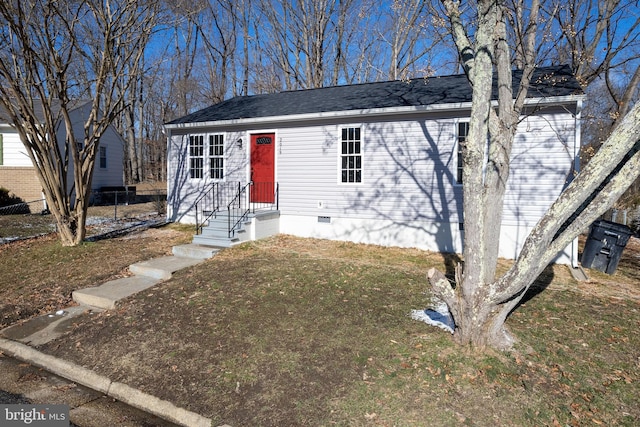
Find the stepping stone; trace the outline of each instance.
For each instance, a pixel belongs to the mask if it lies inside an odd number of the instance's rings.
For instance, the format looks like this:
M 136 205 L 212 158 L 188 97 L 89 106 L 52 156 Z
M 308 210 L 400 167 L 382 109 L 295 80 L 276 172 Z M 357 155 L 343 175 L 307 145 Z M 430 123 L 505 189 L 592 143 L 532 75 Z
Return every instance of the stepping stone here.
M 175 246 L 172 249 L 173 255 L 180 257 L 199 259 L 203 260 L 211 258 L 220 250 L 220 248 L 214 247 L 195 244 L 187 244 Z
M 129 269 L 133 274 L 154 278 L 160 280 L 166 280 L 170 278 L 174 272 L 186 268 L 196 265 L 202 262 L 202 259 L 170 256 L 163 257 L 137 263 L 130 266 Z
M 136 293 L 156 285 L 160 280 L 145 276 L 132 276 L 107 282 L 99 286 L 75 291 L 72 294 L 73 300 L 80 304 L 103 309 L 111 309 L 115 308 L 117 301 L 128 297 Z

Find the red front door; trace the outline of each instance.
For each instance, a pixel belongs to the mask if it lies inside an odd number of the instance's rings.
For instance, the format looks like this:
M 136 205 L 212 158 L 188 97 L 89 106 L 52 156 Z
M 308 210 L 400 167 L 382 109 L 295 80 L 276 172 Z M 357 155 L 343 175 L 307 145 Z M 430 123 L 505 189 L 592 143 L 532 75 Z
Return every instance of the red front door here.
M 274 169 L 275 145 L 275 134 L 271 133 L 266 134 L 251 134 L 251 180 L 253 184 L 251 187 L 250 201 L 256 203 L 274 203 L 275 199 L 275 189 L 274 185 L 275 179 Z

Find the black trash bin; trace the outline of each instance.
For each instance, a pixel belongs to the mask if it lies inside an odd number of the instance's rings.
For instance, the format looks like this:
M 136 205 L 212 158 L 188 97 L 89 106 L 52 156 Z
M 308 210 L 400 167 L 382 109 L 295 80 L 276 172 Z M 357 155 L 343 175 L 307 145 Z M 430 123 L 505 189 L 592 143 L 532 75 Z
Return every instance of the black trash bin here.
M 581 263 L 583 267 L 596 269 L 609 274 L 615 273 L 623 251 L 632 233 L 631 229 L 628 226 L 604 220 L 597 220 L 592 224 L 590 232 L 583 251 Z

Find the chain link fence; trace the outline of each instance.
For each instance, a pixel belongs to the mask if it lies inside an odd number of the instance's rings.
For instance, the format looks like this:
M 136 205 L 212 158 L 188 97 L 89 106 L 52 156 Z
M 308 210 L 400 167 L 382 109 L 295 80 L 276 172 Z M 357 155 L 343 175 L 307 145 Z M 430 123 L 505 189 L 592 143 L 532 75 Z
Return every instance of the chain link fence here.
M 138 222 L 143 221 L 163 219 L 166 213 L 166 190 L 152 190 L 136 191 L 134 187 L 97 191 L 92 194 L 86 223 L 87 227 L 87 235 L 110 232 L 119 228 L 127 228 Z M 56 228 L 55 218 L 49 213 L 45 200 L 18 203 L 0 208 L 0 244 L 19 239 L 55 232 Z
M 92 194 L 92 201 L 89 210 L 89 216 L 102 216 L 114 218 L 114 220 L 149 214 L 163 215 L 166 214 L 166 190 L 152 190 L 136 191 L 135 187 L 123 187 L 122 189 L 97 191 Z
M 38 214 L 42 214 L 46 213 L 46 205 L 44 200 L 35 200 L 37 201 L 26 202 L 22 202 L 14 204 L 8 206 L 0 207 L 0 216 L 21 215 Z

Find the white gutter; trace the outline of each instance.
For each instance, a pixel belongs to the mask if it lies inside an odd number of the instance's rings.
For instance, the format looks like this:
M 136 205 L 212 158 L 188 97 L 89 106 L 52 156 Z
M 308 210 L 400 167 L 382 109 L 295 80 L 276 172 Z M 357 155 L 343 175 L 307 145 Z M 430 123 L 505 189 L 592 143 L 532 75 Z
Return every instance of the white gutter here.
M 319 121 L 336 118 L 345 119 L 350 118 L 383 116 L 384 115 L 415 114 L 429 112 L 455 110 L 457 109 L 470 108 L 471 103 L 458 103 L 454 104 L 446 104 L 425 106 L 405 107 L 397 107 L 370 109 L 350 110 L 297 114 L 274 116 L 225 120 L 217 121 L 170 124 L 164 125 L 168 129 L 173 129 L 209 127 L 221 127 L 260 124 L 266 124 L 286 122 Z
M 472 102 L 437 104 L 420 106 L 398 107 L 322 112 L 286 115 L 213 121 L 170 124 L 164 124 L 165 129 L 217 128 L 235 126 L 263 124 L 262 125 L 285 122 L 287 123 L 309 121 L 323 121 L 329 119 L 343 119 L 367 117 L 374 117 L 405 114 L 419 114 L 452 111 L 471 108 Z M 577 103 L 582 101 L 585 95 L 567 95 L 569 96 L 555 97 L 528 98 L 524 104 L 528 106 L 545 106 L 560 105 L 568 103 Z M 497 107 L 497 100 L 492 103 Z

